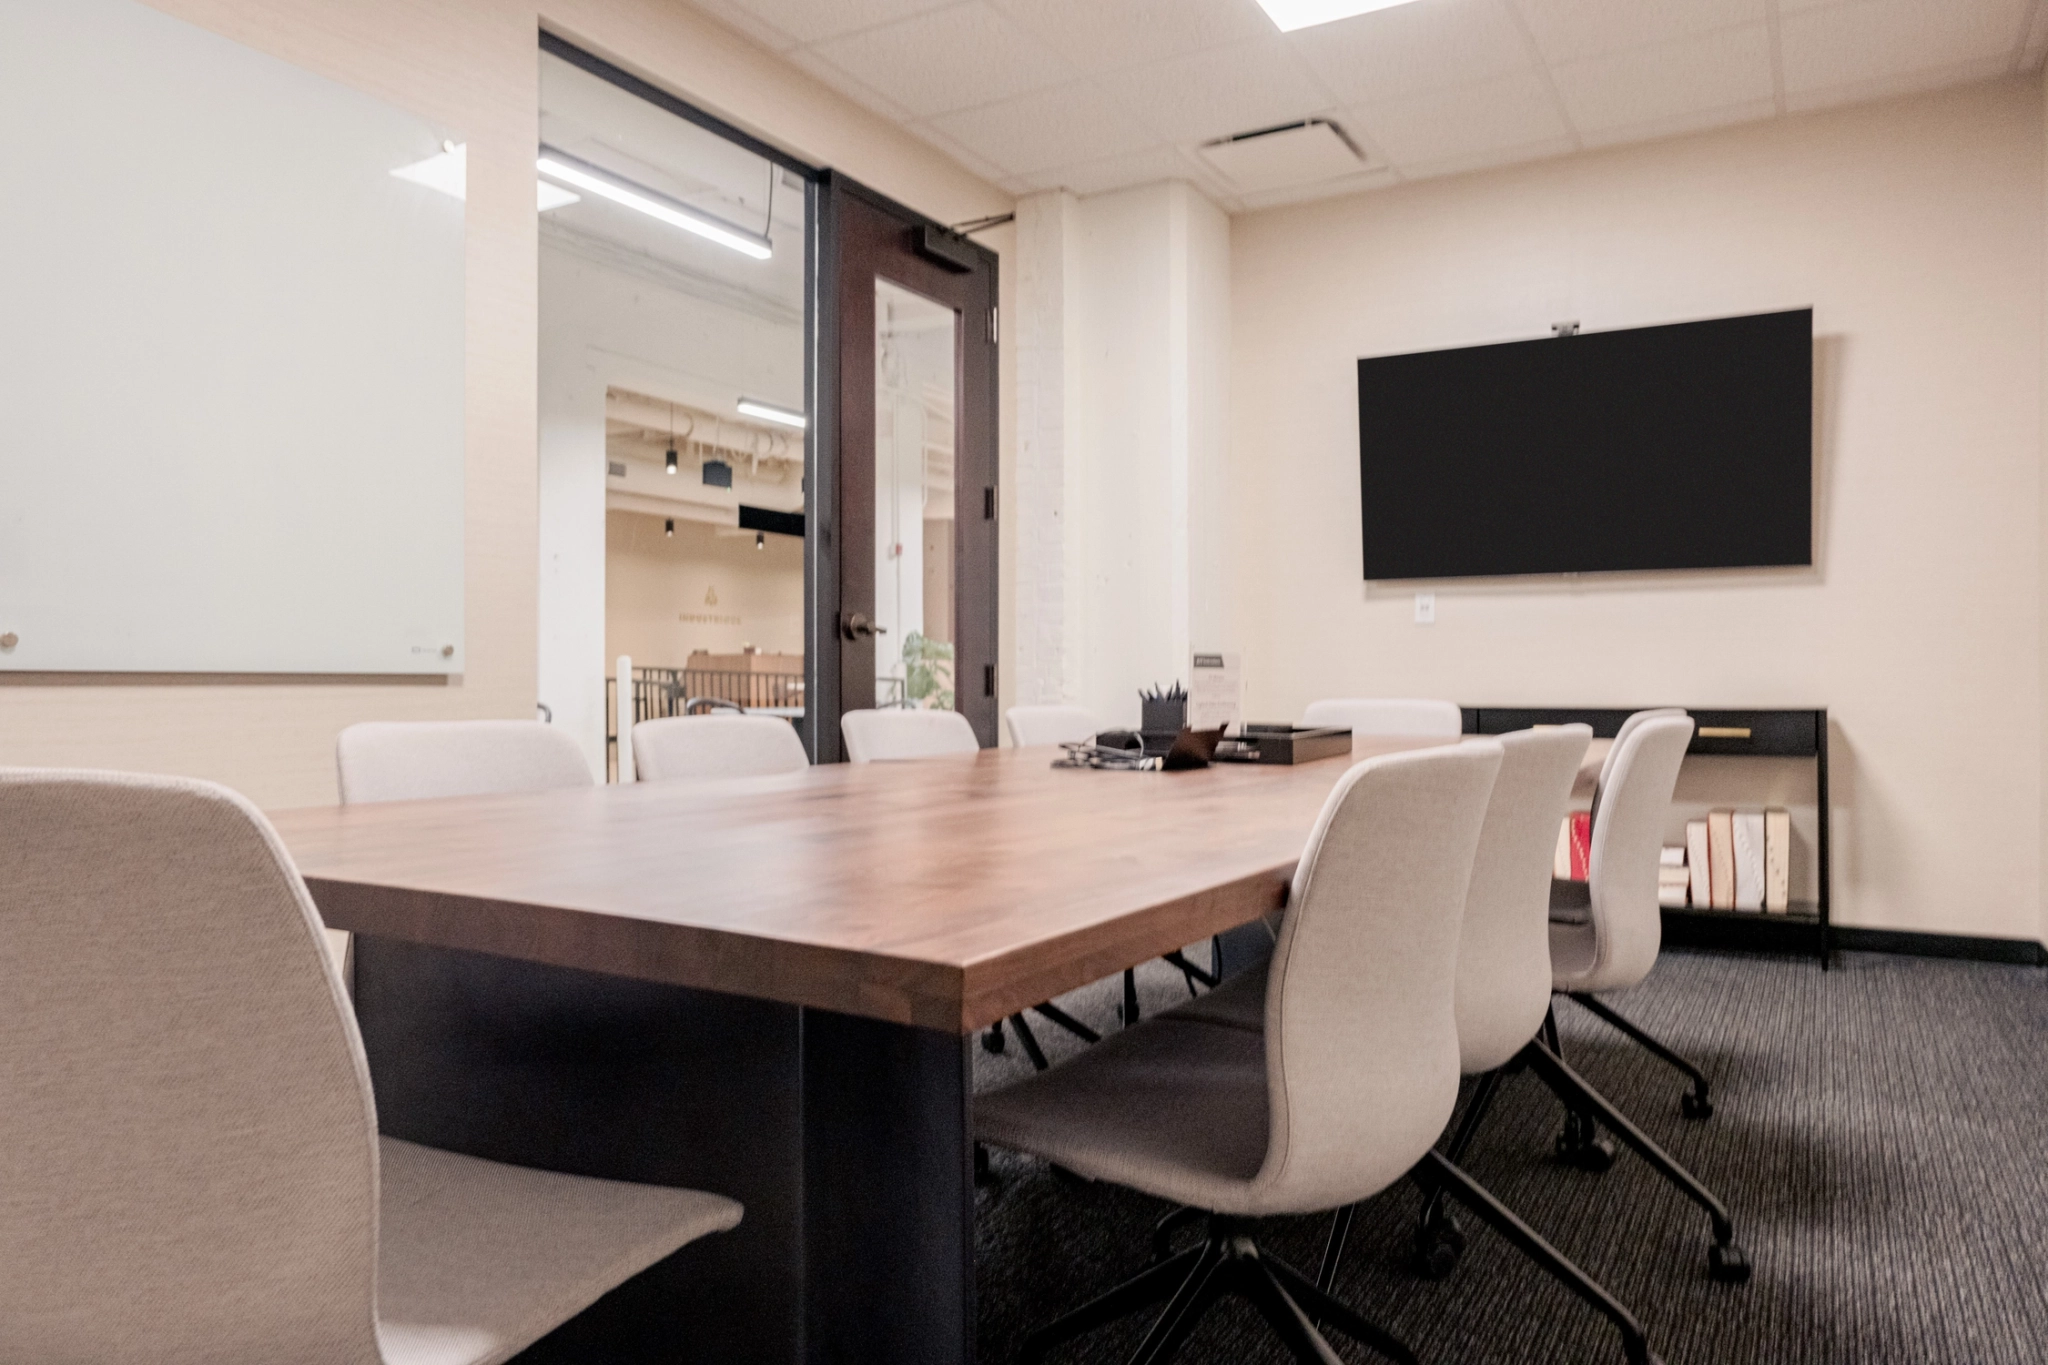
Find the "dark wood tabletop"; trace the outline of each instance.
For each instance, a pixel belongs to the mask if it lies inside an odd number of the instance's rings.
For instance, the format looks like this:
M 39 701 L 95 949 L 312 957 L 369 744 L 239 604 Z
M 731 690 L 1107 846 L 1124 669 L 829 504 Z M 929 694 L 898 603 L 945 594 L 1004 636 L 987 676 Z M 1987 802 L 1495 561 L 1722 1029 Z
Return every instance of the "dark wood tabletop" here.
M 633 784 L 544 793 L 279 811 L 272 817 L 330 927 L 967 1033 L 1025 1007 L 1275 910 L 1319 808 L 1347 765 L 1341 758 L 1289 767 L 1227 764 L 1180 774 L 1053 769 L 1054 749 L 1032 747 L 907 763 L 821 766 L 785 776 L 710 783 Z M 1361 740 L 1356 757 L 1448 742 L 1441 740 Z

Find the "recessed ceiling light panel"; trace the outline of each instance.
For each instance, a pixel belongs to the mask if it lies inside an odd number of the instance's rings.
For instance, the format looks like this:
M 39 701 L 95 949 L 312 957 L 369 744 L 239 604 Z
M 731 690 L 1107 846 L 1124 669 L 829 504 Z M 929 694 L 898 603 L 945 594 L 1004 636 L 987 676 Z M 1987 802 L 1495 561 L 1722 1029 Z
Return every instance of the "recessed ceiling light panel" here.
M 1413 0 L 1257 0 L 1282 32 L 1289 32 L 1408 3 Z

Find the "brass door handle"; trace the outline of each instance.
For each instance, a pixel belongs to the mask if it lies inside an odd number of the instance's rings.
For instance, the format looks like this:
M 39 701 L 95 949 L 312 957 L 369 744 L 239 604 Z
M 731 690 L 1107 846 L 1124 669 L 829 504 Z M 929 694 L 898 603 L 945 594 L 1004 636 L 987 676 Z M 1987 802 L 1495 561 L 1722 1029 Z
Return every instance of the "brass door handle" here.
M 876 625 L 865 612 L 854 612 L 845 619 L 843 630 L 844 639 L 855 641 L 887 633 L 886 628 Z
M 1707 739 L 1748 739 L 1752 737 L 1751 727 L 1715 726 L 1700 726 L 1697 731 L 1697 737 Z

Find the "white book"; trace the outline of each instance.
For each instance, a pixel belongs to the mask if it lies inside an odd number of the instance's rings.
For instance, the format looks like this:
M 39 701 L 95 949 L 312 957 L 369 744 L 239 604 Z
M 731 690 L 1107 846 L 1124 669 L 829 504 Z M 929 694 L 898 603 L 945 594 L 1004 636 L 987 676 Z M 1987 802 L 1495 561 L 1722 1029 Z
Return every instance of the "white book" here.
M 1739 811 L 1734 814 L 1733 829 L 1734 841 L 1735 909 L 1757 911 L 1763 910 L 1765 886 L 1765 817 L 1762 811 Z
M 1662 847 L 1660 855 L 1660 867 L 1683 867 L 1686 863 L 1686 848 L 1682 845 L 1667 845 Z
M 1788 811 L 1781 809 L 1770 809 L 1765 812 L 1765 881 L 1764 904 L 1767 912 L 1784 914 L 1789 908 L 1789 869 L 1791 836 Z
M 1682 883 L 1660 883 L 1658 891 L 1658 903 L 1660 907 L 1683 908 L 1687 903 L 1687 886 Z
M 1553 878 L 1562 881 L 1572 880 L 1571 834 L 1572 824 L 1572 815 L 1567 814 L 1560 825 L 1557 843 L 1555 847 L 1553 863 Z
M 1711 907 L 1710 870 L 1708 851 L 1708 825 L 1705 819 L 1687 821 L 1686 830 L 1688 869 L 1690 876 L 1690 904 L 1697 909 Z

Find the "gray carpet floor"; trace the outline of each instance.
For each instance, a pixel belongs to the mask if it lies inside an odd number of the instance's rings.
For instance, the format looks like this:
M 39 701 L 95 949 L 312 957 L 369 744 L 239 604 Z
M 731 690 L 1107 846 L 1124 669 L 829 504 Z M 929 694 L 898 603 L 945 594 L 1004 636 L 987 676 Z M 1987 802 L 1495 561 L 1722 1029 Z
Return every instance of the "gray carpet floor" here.
M 1679 1116 L 1680 1080 L 1569 1001 L 1557 1007 L 1567 1061 L 1723 1198 L 1756 1271 L 1746 1287 L 1709 1281 L 1707 1218 L 1626 1151 L 1600 1176 L 1563 1167 L 1549 1154 L 1562 1112 L 1534 1076 L 1512 1076 L 1466 1159 L 1465 1169 L 1635 1311 L 1667 1365 L 1815 1362 L 2026 1363 L 2048 1362 L 2048 974 L 2043 969 L 1847 953 L 1824 975 L 1813 961 L 1667 950 L 1650 980 L 1611 1003 L 1703 1066 L 1714 1082 L 1717 1114 L 1701 1123 Z M 1395 1333 L 1430 1364 L 1621 1362 L 1614 1331 L 1468 1215 L 1466 1256 L 1449 1279 L 1431 1283 L 1409 1272 L 1405 1250 L 1421 1198 L 1401 1184 L 1362 1210 L 1337 1289 L 1343 1299 Z M 1143 1268 L 1150 1225 L 1168 1206 L 1133 1192 L 1054 1174 L 1042 1163 L 998 1150 L 977 1204 L 979 1358 L 994 1365 L 1015 1359 L 1022 1335 Z M 1250 1308 L 1228 1301 L 1198 1328 L 1181 1360 L 1241 1363 L 1287 1360 Z M 1277 1219 L 1260 1232 L 1265 1247 L 1313 1275 L 1327 1220 Z M 1122 1361 L 1150 1321 L 1141 1316 L 1057 1351 L 1054 1362 Z M 1104 982 L 1060 1002 L 1103 1031 L 1114 1030 L 1118 983 Z M 977 1051 L 977 1090 L 1023 1075 L 1029 1065 L 1013 1042 L 1001 1057 Z M 1179 974 L 1154 963 L 1141 974 L 1147 1010 L 1187 998 Z M 1073 1052 L 1079 1044 L 1047 1024 L 1034 1030 L 1052 1055 Z M 1346 1360 L 1378 1360 L 1368 1351 L 1332 1338 Z

